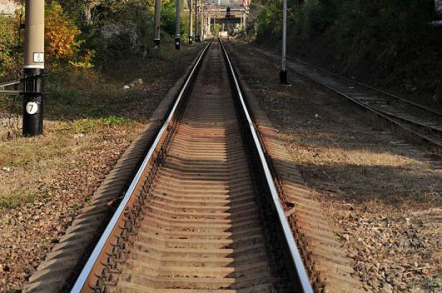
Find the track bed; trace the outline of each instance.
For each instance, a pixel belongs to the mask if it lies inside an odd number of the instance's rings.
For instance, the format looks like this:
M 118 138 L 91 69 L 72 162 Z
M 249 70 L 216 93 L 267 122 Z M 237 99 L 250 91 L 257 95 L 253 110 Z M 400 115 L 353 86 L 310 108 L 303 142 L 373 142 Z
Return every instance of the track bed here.
M 312 292 L 311 288 L 306 291 L 300 281 L 299 271 L 305 272 L 303 267 L 297 268 L 293 250 L 294 244 L 291 232 L 284 227 L 285 217 L 278 214 L 274 204 L 274 199 L 265 182 L 264 171 L 259 169 L 259 157 L 247 131 L 251 124 L 246 122 L 237 96 L 235 84 L 230 76 L 221 44 L 215 43 L 207 49 L 198 72 L 180 105 L 176 107 L 176 115 L 158 136 L 158 147 L 153 152 L 154 162 L 148 163 L 139 178 L 140 183 L 133 190 L 137 195 L 130 198 L 111 232 L 98 245 L 99 256 L 93 261 L 94 253 L 77 281 L 72 292 L 154 292 Z M 92 269 L 88 273 L 88 264 Z
M 145 213 L 128 260 L 123 270 L 116 288 L 116 292 L 202 292 L 209 289 L 215 292 L 292 292 L 290 283 L 278 276 L 283 269 L 272 260 L 272 253 L 267 248 L 259 212 L 259 204 L 254 191 L 251 171 L 248 164 L 247 156 L 235 110 L 222 54 L 218 45 L 213 45 L 203 62 L 201 70 L 190 94 L 187 106 L 169 147 L 168 154 L 157 174 L 145 205 Z

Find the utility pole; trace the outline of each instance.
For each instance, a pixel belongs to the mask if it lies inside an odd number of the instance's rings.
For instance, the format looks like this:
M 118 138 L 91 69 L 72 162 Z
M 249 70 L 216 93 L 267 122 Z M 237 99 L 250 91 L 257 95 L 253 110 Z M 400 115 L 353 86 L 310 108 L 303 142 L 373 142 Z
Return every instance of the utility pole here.
M 282 52 L 281 65 L 280 78 L 280 82 L 283 84 L 287 84 L 288 78 L 287 80 L 286 60 L 286 47 L 287 27 L 287 0 L 283 0 L 283 15 L 282 44 Z
M 181 0 L 176 0 L 176 31 L 175 44 L 175 48 L 176 50 L 180 50 L 180 40 L 181 42 L 180 32 L 181 28 L 180 27 L 180 20 L 181 4 Z
M 201 3 L 200 12 L 200 37 L 201 41 L 204 41 L 205 27 L 204 20 L 205 22 L 205 17 L 204 4 Z
M 195 40 L 196 42 L 200 42 L 199 27 L 199 17 L 198 19 L 199 13 L 199 6 L 198 4 L 199 0 L 195 0 Z
M 26 0 L 25 5 L 26 12 L 25 21 L 25 41 L 24 72 L 24 99 L 23 122 L 23 136 L 37 136 L 43 134 L 43 97 L 44 83 L 43 79 L 44 67 L 44 0 Z
M 193 22 L 192 5 L 192 0 L 188 0 L 189 14 L 189 44 L 192 44 L 193 32 Z
M 161 9 L 161 0 L 155 0 L 155 8 L 154 27 L 154 49 L 159 49 L 160 43 L 160 29 Z
M 207 21 L 205 25 L 206 25 L 206 29 L 207 35 L 211 35 L 211 16 L 209 12 L 207 12 Z
M 231 14 L 230 13 L 231 9 L 230 6 L 227 6 L 226 11 L 226 16 L 225 16 L 227 20 L 227 40 L 229 40 L 229 32 L 230 22 L 230 18 Z

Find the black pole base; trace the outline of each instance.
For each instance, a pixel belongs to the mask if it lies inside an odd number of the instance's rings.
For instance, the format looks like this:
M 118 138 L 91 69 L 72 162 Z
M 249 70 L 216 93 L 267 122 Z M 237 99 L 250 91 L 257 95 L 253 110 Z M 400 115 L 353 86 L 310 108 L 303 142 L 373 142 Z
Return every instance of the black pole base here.
M 36 136 L 43 134 L 43 86 L 44 88 L 43 79 L 43 69 L 33 68 L 28 69 L 24 69 L 24 82 L 23 117 L 23 136 L 27 137 L 31 137 Z
M 195 42 L 201 42 L 201 37 L 198 35 L 196 35 L 195 38 Z
M 193 42 L 193 37 L 191 36 L 189 36 L 189 44 L 192 44 Z
M 175 37 L 175 48 L 176 50 L 180 50 L 180 46 L 181 40 L 178 36 L 176 39 Z
M 154 47 L 152 47 L 156 50 L 158 50 L 160 46 L 160 40 L 158 39 L 159 40 L 154 40 Z
M 280 74 L 280 80 L 281 84 L 288 84 L 288 82 L 287 71 L 285 70 L 286 71 L 281 70 L 279 76 Z

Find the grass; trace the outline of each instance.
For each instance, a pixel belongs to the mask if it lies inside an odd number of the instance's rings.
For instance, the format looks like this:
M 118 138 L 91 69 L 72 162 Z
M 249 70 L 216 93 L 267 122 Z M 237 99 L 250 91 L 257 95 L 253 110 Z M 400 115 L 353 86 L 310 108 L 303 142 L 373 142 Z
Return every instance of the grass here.
M 35 192 L 30 190 L 24 189 L 17 189 L 8 194 L 0 194 L 0 212 L 7 209 L 12 208 L 14 208 L 22 204 L 27 203 L 33 202 L 38 196 Z
M 68 129 L 69 129 L 76 134 L 84 134 L 96 132 L 101 130 L 105 128 L 109 129 L 109 128 L 121 126 L 129 126 L 135 123 L 133 120 L 125 119 L 124 117 L 108 116 L 110 117 L 98 118 L 90 118 L 77 120 L 71 123 L 67 123 Z
M 304 82 L 296 76 L 291 80 L 292 86 L 289 90 L 279 85 L 269 61 L 259 57 L 255 58 L 246 52 L 240 56 L 251 56 L 238 62 L 246 80 L 254 91 L 263 109 L 267 111 L 270 119 L 279 131 L 279 136 L 289 149 L 292 160 L 299 168 L 312 193 L 312 197 L 321 201 L 325 211 L 334 220 L 336 237 L 350 253 L 356 255 L 355 269 L 364 273 L 364 265 L 374 265 L 378 262 L 384 265 L 398 264 L 406 268 L 414 268 L 414 263 L 429 264 L 428 275 L 412 274 L 398 280 L 413 288 L 424 288 L 431 292 L 440 292 L 440 264 L 441 257 L 438 240 L 441 234 L 439 230 L 442 203 L 440 174 L 433 169 L 433 163 L 429 162 L 426 155 L 437 153 L 420 146 L 402 146 L 409 138 L 397 129 L 368 113 L 360 111 L 330 93 L 317 90 L 313 84 Z M 401 241 L 416 238 L 420 239 L 408 247 L 402 246 Z M 270 82 L 264 85 L 257 84 L 253 81 L 267 78 Z M 401 250 L 396 250 L 395 242 L 400 243 Z M 365 244 L 373 246 L 364 252 Z M 316 113 L 320 116 L 319 120 L 314 118 Z M 377 245 L 371 245 L 374 239 Z
M 173 43 L 169 44 L 165 43 L 160 54 L 146 58 L 134 55 L 122 60 L 106 63 L 88 70 L 52 70 L 46 79 L 45 114 L 44 135 L 33 138 L 21 138 L 21 118 L 22 106 L 20 98 L 0 96 L 0 212 L 39 200 L 49 200 L 66 188 L 64 181 L 81 181 L 85 189 L 110 170 L 105 165 L 111 165 L 122 150 L 149 122 L 149 117 L 161 99 L 164 92 L 183 73 L 198 50 L 199 46 L 185 46 L 178 52 L 173 47 Z M 141 78 L 144 83 L 136 85 L 128 90 L 124 90 L 123 86 Z M 73 211 L 79 209 L 78 202 L 66 206 Z M 90 194 L 93 190 L 84 190 L 76 194 Z M 2 171 L 4 167 L 10 168 L 10 171 Z

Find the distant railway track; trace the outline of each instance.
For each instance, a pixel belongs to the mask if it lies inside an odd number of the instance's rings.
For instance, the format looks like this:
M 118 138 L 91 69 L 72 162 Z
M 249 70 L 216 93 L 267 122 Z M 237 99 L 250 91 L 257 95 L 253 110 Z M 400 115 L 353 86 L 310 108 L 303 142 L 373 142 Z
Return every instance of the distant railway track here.
M 373 87 L 344 77 L 328 71 L 288 55 L 288 67 L 303 76 L 315 82 L 344 97 L 352 102 L 402 128 L 428 142 L 442 148 L 442 113 L 438 111 Z M 260 52 L 272 58 L 279 58 L 277 54 L 261 49 L 256 49 Z
M 277 190 L 261 143 L 240 88 L 233 66 L 222 44 L 210 44 L 204 49 L 181 90 L 165 123 L 160 130 L 132 183 L 84 267 L 71 292 L 275 292 L 313 292 L 312 288 L 290 228 L 279 200 Z

